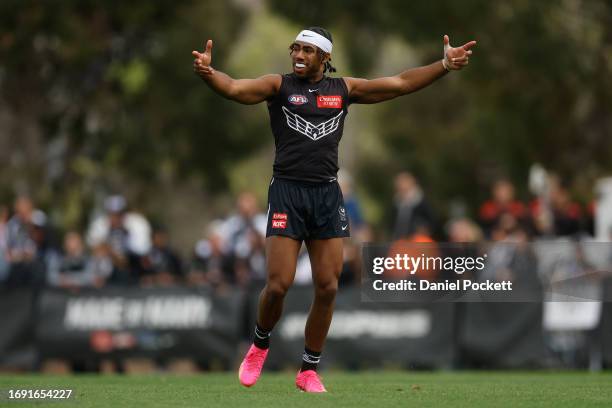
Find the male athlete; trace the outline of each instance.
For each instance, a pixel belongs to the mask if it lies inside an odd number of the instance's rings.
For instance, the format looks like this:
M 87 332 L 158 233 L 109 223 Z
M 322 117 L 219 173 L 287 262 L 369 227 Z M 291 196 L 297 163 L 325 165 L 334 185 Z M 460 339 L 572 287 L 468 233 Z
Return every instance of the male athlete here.
M 305 327 L 305 345 L 301 369 L 296 376 L 296 387 L 307 392 L 326 392 L 316 370 L 331 321 L 336 293 L 343 260 L 343 238 L 350 236 L 347 216 L 337 179 L 338 163 L 338 147 L 343 131 L 343 125 L 351 103 L 378 103 L 419 90 L 453 70 L 459 70 L 468 64 L 475 40 L 456 48 L 450 46 L 448 36 L 444 35 L 444 57 L 429 65 L 407 70 L 395 76 L 370 80 L 354 78 L 332 78 L 325 75 L 326 71 L 335 72 L 331 64 L 332 36 L 326 29 L 311 27 L 300 32 L 289 47 L 293 72 L 285 75 L 272 74 L 253 79 L 235 79 L 211 67 L 212 41 L 208 40 L 203 53 L 193 51 L 195 72 L 211 88 L 223 97 L 245 104 L 267 103 L 276 150 L 273 174 L 268 193 L 268 212 L 266 240 L 267 282 L 260 295 L 254 341 L 239 368 L 239 381 L 249 388 L 258 380 L 268 352 L 270 333 L 281 316 L 284 298 L 294 279 L 298 254 L 303 241 L 307 247 L 311 262 L 314 287 L 314 298 Z

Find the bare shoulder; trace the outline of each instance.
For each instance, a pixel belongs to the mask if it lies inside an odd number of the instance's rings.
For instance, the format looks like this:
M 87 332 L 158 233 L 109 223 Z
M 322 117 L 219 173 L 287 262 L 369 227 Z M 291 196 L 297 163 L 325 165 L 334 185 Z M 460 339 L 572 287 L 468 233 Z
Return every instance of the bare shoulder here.
M 258 78 L 261 80 L 265 82 L 268 86 L 273 87 L 273 89 L 277 92 L 279 91 L 281 86 L 282 80 L 282 75 L 278 74 L 267 74 L 260 77 Z
M 366 81 L 366 79 L 360 78 L 346 77 L 342 77 L 345 83 L 348 90 L 349 94 L 354 90 L 355 86 Z

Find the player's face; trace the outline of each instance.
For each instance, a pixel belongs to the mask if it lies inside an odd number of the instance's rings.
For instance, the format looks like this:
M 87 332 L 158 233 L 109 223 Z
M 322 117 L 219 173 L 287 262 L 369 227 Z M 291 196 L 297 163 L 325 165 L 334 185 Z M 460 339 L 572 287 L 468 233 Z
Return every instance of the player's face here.
M 322 70 L 324 61 L 322 60 L 318 49 L 314 46 L 303 42 L 297 41 L 290 46 L 290 54 L 292 61 L 293 72 L 300 77 L 311 77 L 319 74 Z

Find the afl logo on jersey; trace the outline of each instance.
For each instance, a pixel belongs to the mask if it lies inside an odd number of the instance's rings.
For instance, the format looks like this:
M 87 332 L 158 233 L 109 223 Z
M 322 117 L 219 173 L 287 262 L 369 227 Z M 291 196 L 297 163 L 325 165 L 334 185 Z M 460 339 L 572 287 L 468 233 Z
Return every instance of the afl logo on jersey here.
M 296 105 L 302 105 L 308 102 L 308 100 L 306 96 L 297 94 L 293 94 L 288 97 L 288 100 L 291 104 Z

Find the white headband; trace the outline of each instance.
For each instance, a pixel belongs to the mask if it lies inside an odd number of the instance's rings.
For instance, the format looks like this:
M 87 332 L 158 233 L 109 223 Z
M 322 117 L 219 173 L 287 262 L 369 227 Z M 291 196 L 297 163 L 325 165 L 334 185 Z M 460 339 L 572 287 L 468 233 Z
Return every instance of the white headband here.
M 323 51 L 327 53 L 331 53 L 332 49 L 332 42 L 325 37 L 313 31 L 307 30 L 303 30 L 296 37 L 295 41 L 299 41 L 314 45 L 321 49 Z

